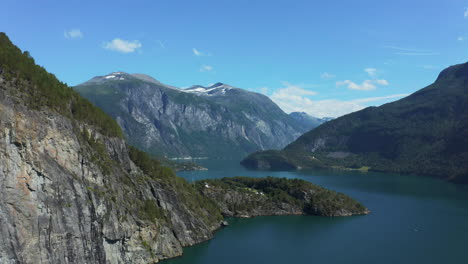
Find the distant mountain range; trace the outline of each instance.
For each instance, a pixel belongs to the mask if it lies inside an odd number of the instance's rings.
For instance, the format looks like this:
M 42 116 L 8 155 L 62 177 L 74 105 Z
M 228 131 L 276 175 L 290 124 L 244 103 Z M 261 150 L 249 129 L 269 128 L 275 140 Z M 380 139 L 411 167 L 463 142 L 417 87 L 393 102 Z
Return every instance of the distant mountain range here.
M 332 117 L 319 118 L 312 116 L 304 112 L 293 112 L 289 114 L 289 115 L 300 123 L 308 129 L 306 130 L 311 130 L 316 127 L 320 125 L 333 119 Z
M 281 151 L 267 151 L 254 153 L 242 161 L 245 166 L 253 168 L 270 169 L 290 169 L 328 167 L 407 173 L 435 176 L 457 182 L 468 183 L 468 63 L 448 67 L 442 72 L 434 83 L 401 100 L 378 107 L 370 107 L 330 121 L 305 134 Z
M 130 74 L 122 72 L 115 72 L 107 75 L 96 77 L 74 88 L 79 93 L 116 119 L 130 143 L 153 154 L 174 157 L 190 156 L 195 157 L 240 157 L 254 151 L 269 149 L 279 149 L 285 146 L 321 122 L 317 119 L 289 115 L 285 113 L 265 95 L 248 91 L 218 82 L 208 87 L 198 85 L 183 89 L 163 84 L 151 77 L 143 74 Z

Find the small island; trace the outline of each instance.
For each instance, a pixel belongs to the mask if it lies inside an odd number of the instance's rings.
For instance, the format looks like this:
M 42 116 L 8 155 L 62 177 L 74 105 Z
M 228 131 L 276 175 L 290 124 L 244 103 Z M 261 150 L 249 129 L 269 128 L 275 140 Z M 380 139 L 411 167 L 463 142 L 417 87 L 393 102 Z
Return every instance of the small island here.
M 359 202 L 341 193 L 329 190 L 300 179 L 292 179 L 268 177 L 266 178 L 234 177 L 220 179 L 202 180 L 195 183 L 197 190 L 204 196 L 210 199 L 216 203 L 225 217 L 247 217 L 281 215 L 306 215 L 329 216 L 341 216 L 364 215 L 371 212 Z

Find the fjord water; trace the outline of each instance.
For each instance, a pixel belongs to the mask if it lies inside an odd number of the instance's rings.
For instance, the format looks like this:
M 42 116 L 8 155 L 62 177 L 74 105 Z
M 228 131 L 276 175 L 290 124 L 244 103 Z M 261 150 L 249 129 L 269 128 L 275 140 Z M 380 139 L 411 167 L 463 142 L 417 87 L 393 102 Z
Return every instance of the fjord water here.
M 468 263 L 468 251 L 465 247 L 468 243 L 468 186 L 458 185 L 431 178 L 416 176 L 378 173 L 367 173 L 336 171 L 311 171 L 287 172 L 249 171 L 239 165 L 238 161 L 230 160 L 201 160 L 196 162 L 210 169 L 206 171 L 178 172 L 178 174 L 190 181 L 211 178 L 242 176 L 260 177 L 271 176 L 303 179 L 330 189 L 344 193 L 360 201 L 373 212 L 369 215 L 337 218 L 306 216 L 273 216 L 248 219 L 228 219 L 230 226 L 217 232 L 213 240 L 185 249 L 182 257 L 165 261 L 172 264 L 188 263 L 193 264 L 228 263 L 328 263 Z

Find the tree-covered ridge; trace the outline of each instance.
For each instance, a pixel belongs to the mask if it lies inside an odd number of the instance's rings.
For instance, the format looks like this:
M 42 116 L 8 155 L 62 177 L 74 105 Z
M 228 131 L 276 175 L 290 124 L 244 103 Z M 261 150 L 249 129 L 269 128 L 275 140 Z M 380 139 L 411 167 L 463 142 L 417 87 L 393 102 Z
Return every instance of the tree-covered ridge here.
M 219 204 L 221 208 L 227 208 L 227 211 L 240 211 L 247 216 L 292 214 L 301 214 L 325 216 L 339 216 L 359 214 L 366 214 L 370 212 L 359 202 L 341 193 L 329 190 L 300 179 L 293 179 L 269 177 L 263 178 L 239 177 L 229 177 L 229 178 L 202 180 L 196 182 L 197 189 L 206 196 L 210 197 Z
M 65 84 L 61 82 L 52 74 L 47 72 L 43 67 L 36 65 L 34 60 L 27 51 L 23 52 L 13 44 L 5 33 L 0 32 L 0 73 L 7 82 L 14 82 L 18 88 L 19 95 L 29 107 L 39 109 L 46 107 L 56 112 L 78 121 L 81 121 L 96 128 L 103 135 L 114 137 L 123 137 L 122 131 L 118 125 L 113 119 Z
M 454 181 L 468 183 L 468 63 L 453 66 L 443 71 L 439 76 L 436 82 L 401 100 L 378 107 L 371 107 L 339 118 L 326 123 L 303 135 L 280 152 L 266 152 L 254 153 L 242 162 L 246 166 L 269 169 L 296 169 L 302 167 L 332 167 L 354 169 L 368 167 L 372 170 L 403 173 L 410 173 L 435 176 Z

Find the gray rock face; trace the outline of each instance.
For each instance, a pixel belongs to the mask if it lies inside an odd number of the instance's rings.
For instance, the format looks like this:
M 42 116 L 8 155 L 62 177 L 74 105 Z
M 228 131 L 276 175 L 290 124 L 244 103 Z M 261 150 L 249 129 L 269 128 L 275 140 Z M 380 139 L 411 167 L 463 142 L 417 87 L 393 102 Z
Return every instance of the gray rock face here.
M 212 238 L 212 232 L 220 226 L 220 220 L 208 216 L 219 216 L 219 212 L 202 209 L 196 212 L 187 204 L 180 191 L 159 180 L 148 179 L 130 160 L 125 142 L 121 139 L 104 137 L 94 132 L 92 128 L 77 124 L 67 118 L 47 110 L 37 111 L 30 110 L 17 98 L 11 95 L 11 88 L 0 77 L 0 238 L 0 263 L 155 263 L 162 259 L 182 255 L 182 246 L 188 246 Z M 86 130 L 98 142 L 102 142 L 108 161 L 98 154 L 76 133 L 77 129 L 82 131 Z M 146 202 L 161 212 L 162 218 L 145 217 L 150 212 L 143 210 Z M 103 161 L 111 163 L 106 172 Z
M 308 126 L 287 115 L 266 96 L 244 90 L 220 83 L 215 84 L 209 87 L 195 86 L 183 90 L 162 84 L 147 76 L 143 77 L 137 74 L 114 73 L 96 78 L 74 88 L 84 96 L 116 119 L 122 128 L 130 143 L 150 153 L 172 156 L 213 157 L 238 157 L 257 150 L 282 148 L 308 130 Z

